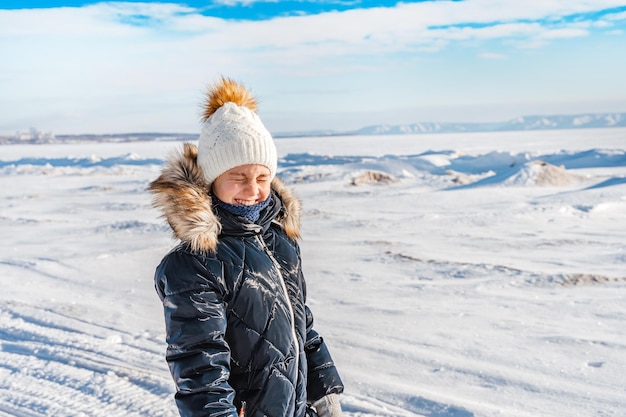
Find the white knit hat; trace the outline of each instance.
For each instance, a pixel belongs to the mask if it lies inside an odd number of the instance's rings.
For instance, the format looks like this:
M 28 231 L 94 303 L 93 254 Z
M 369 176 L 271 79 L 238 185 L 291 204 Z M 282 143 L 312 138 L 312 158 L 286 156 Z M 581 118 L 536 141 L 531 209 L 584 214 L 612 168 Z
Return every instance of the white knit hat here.
M 269 168 L 271 180 L 275 176 L 277 169 L 277 151 L 273 138 L 256 113 L 256 101 L 245 88 L 231 80 L 224 79 L 208 92 L 204 114 L 204 120 L 199 138 L 197 162 L 202 171 L 206 181 L 210 184 L 223 173 L 235 167 L 248 164 L 260 164 Z

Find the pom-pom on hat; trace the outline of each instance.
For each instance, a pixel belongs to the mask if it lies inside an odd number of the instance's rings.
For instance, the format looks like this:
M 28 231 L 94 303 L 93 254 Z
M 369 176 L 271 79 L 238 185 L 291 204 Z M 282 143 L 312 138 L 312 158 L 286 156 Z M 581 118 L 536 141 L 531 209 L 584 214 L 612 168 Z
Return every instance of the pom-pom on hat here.
M 265 127 L 256 113 L 257 103 L 255 99 L 246 88 L 232 80 L 222 77 L 221 80 L 208 90 L 202 117 L 203 122 L 199 139 L 197 162 L 208 184 L 210 184 L 223 173 L 235 167 L 250 164 L 259 164 L 268 167 L 270 171 L 270 180 L 274 178 L 277 168 L 277 153 L 275 144 L 270 133 Z

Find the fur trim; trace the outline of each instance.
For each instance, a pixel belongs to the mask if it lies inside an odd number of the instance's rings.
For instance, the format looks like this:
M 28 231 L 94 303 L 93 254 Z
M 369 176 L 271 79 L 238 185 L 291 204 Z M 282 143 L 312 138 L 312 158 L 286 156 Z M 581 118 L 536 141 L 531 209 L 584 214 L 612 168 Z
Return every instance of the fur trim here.
M 153 206 L 160 211 L 170 226 L 175 237 L 180 240 L 189 244 L 194 252 L 203 252 L 214 251 L 217 245 L 221 227 L 220 221 L 214 213 L 211 198 L 209 194 L 210 185 L 206 183 L 200 169 L 197 164 L 197 147 L 189 143 L 184 143 L 182 151 L 178 150 L 171 154 L 159 177 L 148 185 L 148 189 L 153 195 Z M 279 196 L 283 203 L 283 209 L 277 220 L 281 225 L 290 239 L 295 240 L 300 237 L 300 226 L 301 204 L 299 200 L 281 180 L 275 177 L 272 182 L 271 187 Z
M 271 187 L 280 197 L 284 207 L 278 220 L 289 238 L 293 240 L 297 240 L 301 237 L 300 232 L 301 224 L 300 220 L 301 216 L 301 202 L 285 184 L 277 176 L 272 181 Z
M 206 122 L 209 118 L 214 113 L 227 102 L 232 102 L 240 106 L 246 107 L 256 114 L 257 104 L 256 100 L 252 95 L 244 86 L 231 79 L 222 77 L 221 80 L 208 90 L 204 106 L 201 122 Z

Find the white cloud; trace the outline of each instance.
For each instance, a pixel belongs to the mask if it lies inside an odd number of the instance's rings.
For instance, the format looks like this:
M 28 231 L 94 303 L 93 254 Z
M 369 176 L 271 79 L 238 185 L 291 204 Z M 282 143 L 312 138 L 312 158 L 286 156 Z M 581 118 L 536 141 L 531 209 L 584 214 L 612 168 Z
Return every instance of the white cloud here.
M 540 37 L 544 39 L 552 39 L 569 38 L 586 36 L 590 33 L 586 30 L 573 28 L 564 28 L 560 29 L 555 29 L 547 30 L 541 33 Z
M 354 55 L 401 51 L 440 45 L 439 39 L 460 41 L 467 40 L 535 36 L 545 39 L 585 35 L 569 28 L 577 23 L 547 23 L 539 20 L 596 10 L 624 3 L 612 0 L 582 1 L 559 1 L 531 0 L 523 3 L 498 0 L 468 0 L 463 2 L 430 2 L 406 4 L 402 3 L 393 8 L 358 9 L 314 15 L 275 18 L 270 21 L 230 21 L 204 16 L 192 8 L 171 4 L 135 3 L 102 3 L 82 8 L 70 8 L 6 11 L 0 12 L 0 36 L 80 36 L 84 38 L 101 37 L 114 40 L 118 37 L 128 37 L 129 42 L 135 42 L 137 37 L 149 37 L 168 46 L 168 39 L 174 36 L 178 45 L 200 46 L 201 50 L 222 52 L 262 49 L 270 50 L 293 49 L 317 50 L 327 47 L 331 55 L 349 53 Z
M 414 3 L 400 3 L 394 8 L 357 9 L 313 15 L 279 17 L 266 21 L 231 21 L 202 15 L 198 9 L 172 4 L 138 3 L 101 3 L 85 7 L 23 10 L 0 10 L 0 75 L 1 105 L 22 109 L 16 120 L 24 117 L 34 108 L 33 101 L 52 103 L 61 111 L 68 113 L 84 113 L 84 109 L 134 103 L 137 96 L 150 97 L 149 104 L 166 106 L 189 99 L 203 85 L 221 73 L 242 76 L 250 80 L 261 78 L 277 83 L 300 77 L 309 78 L 327 76 L 327 83 L 341 83 L 338 77 L 348 74 L 353 78 L 388 72 L 390 68 L 413 68 L 415 60 L 426 53 L 433 54 L 460 42 L 465 47 L 495 51 L 494 44 L 506 48 L 539 48 L 560 39 L 589 36 L 593 20 L 584 18 L 584 14 L 626 4 L 623 0 L 529 0 L 522 2 L 499 0 L 467 0 L 460 2 L 441 1 Z M 614 22 L 625 18 L 626 13 L 615 13 L 602 20 Z M 499 54 L 487 53 L 479 57 L 496 60 Z M 573 14 L 583 16 L 571 22 L 564 18 Z
M 622 12 L 609 14 L 604 17 L 608 20 L 618 21 L 616 20 L 626 20 L 626 11 Z
M 479 56 L 482 58 L 487 59 L 500 60 L 505 59 L 508 57 L 506 55 L 498 53 L 494 53 L 487 52 L 479 54 Z

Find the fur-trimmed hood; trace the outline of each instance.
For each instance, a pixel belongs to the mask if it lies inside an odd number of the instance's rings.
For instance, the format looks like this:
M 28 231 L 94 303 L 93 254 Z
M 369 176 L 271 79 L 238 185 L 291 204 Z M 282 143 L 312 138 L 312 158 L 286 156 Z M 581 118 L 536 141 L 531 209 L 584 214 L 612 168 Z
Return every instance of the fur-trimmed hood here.
M 172 229 L 174 236 L 184 242 L 189 244 L 192 250 L 199 252 L 214 251 L 217 245 L 218 239 L 222 226 L 219 219 L 214 212 L 212 200 L 209 193 L 211 184 L 207 184 L 200 168 L 197 163 L 197 147 L 189 143 L 184 143 L 182 150 L 178 150 L 170 156 L 159 177 L 149 184 L 148 190 L 153 194 L 153 206 L 161 211 Z M 301 203 L 279 178 L 275 177 L 271 185 L 272 190 L 278 195 L 283 205 L 281 213 L 276 219 L 281 225 L 288 237 L 294 240 L 300 237 L 300 221 Z

